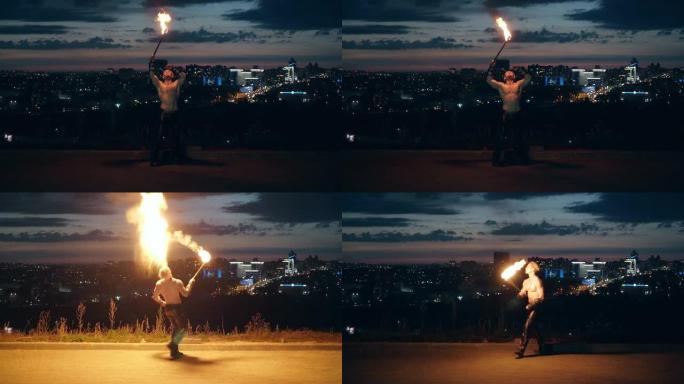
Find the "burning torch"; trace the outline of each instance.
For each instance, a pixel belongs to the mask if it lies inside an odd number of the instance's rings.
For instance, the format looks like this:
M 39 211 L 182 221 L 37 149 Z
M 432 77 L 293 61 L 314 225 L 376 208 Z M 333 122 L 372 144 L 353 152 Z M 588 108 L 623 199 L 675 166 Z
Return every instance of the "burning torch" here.
M 168 31 L 168 26 L 172 19 L 170 14 L 163 10 L 157 14 L 156 20 L 159 24 L 161 29 L 161 36 L 150 61 L 153 61 L 160 46 L 164 38 Z
M 497 26 L 502 30 L 504 37 L 504 41 L 500 49 L 492 61 L 490 65 L 490 69 L 492 68 L 491 67 L 496 61 L 503 50 L 512 37 L 512 35 L 508 28 L 507 24 L 503 19 L 502 17 L 498 17 L 496 20 Z
M 512 283 L 509 279 L 513 276 L 527 264 L 526 259 L 521 259 L 505 269 L 501 274 L 501 278 L 514 288 L 518 290 L 520 289 Z
M 197 253 L 200 258 L 202 263 L 199 268 L 190 280 L 191 280 L 195 279 L 201 270 L 202 270 L 206 263 L 208 263 L 211 259 L 211 254 L 207 251 L 202 248 L 200 248 Z

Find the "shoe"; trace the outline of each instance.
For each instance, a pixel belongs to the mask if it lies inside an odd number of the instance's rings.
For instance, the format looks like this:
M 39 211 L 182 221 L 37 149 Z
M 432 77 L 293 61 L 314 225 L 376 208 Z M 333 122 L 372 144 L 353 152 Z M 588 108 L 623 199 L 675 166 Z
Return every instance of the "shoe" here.
M 517 351 L 515 352 L 516 358 L 516 359 L 520 359 L 524 357 L 524 351 L 519 350 L 521 351 Z
M 177 353 L 172 353 L 171 358 L 173 360 L 177 360 L 183 357 L 184 355 L 184 354 L 180 352 L 175 352 Z

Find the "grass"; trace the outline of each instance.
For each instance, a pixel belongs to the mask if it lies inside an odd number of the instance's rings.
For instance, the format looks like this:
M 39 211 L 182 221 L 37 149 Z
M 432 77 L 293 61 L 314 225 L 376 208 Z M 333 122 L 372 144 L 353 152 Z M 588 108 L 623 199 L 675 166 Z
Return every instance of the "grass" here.
M 153 324 L 146 318 L 137 321 L 133 324 L 121 324 L 117 326 L 115 321 L 116 305 L 112 300 L 108 309 L 109 329 L 98 323 L 92 324 L 84 324 L 83 320 L 86 310 L 84 305 L 80 304 L 76 311 L 76 327 L 70 328 L 66 318 L 62 317 L 51 323 L 49 311 L 41 311 L 36 327 L 27 333 L 0 333 L 0 342 L 104 342 L 123 343 L 168 342 L 170 335 L 170 330 L 160 308 Z M 204 343 L 213 342 L 234 342 L 238 341 L 255 342 L 270 342 L 287 343 L 298 342 L 341 343 L 342 339 L 341 332 L 332 332 L 316 331 L 305 329 L 293 330 L 274 328 L 257 312 L 242 329 L 235 327 L 230 333 L 217 329 L 212 329 L 208 323 L 192 325 L 188 320 L 187 336 Z M 4 326 L 9 327 L 9 323 Z

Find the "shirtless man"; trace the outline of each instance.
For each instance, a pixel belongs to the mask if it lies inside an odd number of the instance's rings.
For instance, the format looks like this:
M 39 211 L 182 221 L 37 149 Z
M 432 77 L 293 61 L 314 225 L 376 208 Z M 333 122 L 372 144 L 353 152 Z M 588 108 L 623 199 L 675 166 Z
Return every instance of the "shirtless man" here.
M 170 341 L 167 345 L 172 359 L 178 359 L 183 356 L 178 347 L 186 332 L 187 321 L 181 306 L 181 296 L 188 297 L 195 279 L 191 279 L 186 288 L 181 280 L 174 278 L 169 267 L 162 267 L 159 271 L 159 279 L 156 283 L 152 297 L 156 302 L 160 304 L 171 324 L 172 330 L 172 336 Z
M 521 163 L 529 163 L 529 150 L 527 140 L 527 131 L 520 120 L 520 99 L 522 90 L 531 80 L 531 76 L 527 73 L 522 80 L 516 81 L 514 72 L 510 71 L 506 71 L 504 75 L 504 83 L 494 80 L 491 73 L 492 65 L 490 65 L 486 81 L 490 86 L 498 91 L 503 101 L 503 113 L 502 124 L 495 128 L 494 141 L 494 150 L 492 160 L 492 166 L 503 166 L 505 157 L 504 148 L 512 143 L 513 150 Z
M 527 297 L 528 303 L 525 308 L 527 312 L 527 317 L 521 339 L 519 350 L 516 352 L 517 358 L 522 358 L 529 341 L 529 332 L 533 326 L 537 334 L 537 341 L 539 345 L 540 353 L 543 353 L 543 337 L 538 327 L 537 319 L 539 308 L 544 300 L 544 288 L 541 280 L 536 274 L 541 269 L 536 262 L 532 261 L 525 266 L 525 273 L 529 276 L 524 281 L 518 296 L 522 298 Z
M 179 129 L 178 118 L 178 99 L 181 87 L 186 79 L 186 74 L 182 71 L 177 80 L 174 80 L 174 73 L 168 65 L 164 70 L 162 75 L 163 81 L 159 80 L 152 70 L 152 59 L 151 58 L 149 74 L 153 84 L 157 90 L 161 105 L 161 120 L 157 131 L 153 133 L 151 149 L 151 154 L 150 165 L 155 166 L 160 164 L 159 154 L 160 148 L 165 140 L 169 139 L 175 156 L 177 161 L 183 160 L 185 156 L 185 150 L 183 141 L 184 137 L 183 132 Z

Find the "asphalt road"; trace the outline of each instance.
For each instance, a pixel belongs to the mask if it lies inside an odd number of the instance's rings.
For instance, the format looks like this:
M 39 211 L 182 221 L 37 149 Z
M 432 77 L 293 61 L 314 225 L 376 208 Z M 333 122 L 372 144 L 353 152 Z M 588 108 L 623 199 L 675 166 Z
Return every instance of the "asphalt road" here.
M 186 350 L 183 358 L 176 361 L 169 360 L 168 352 L 147 350 L 66 350 L 2 349 L 0 353 L 0 381 L 4 384 L 32 383 L 69 384 L 105 383 L 154 384 L 172 383 L 176 384 L 207 383 L 260 383 L 297 384 L 310 383 L 314 384 L 341 383 L 341 350 Z
M 371 343 L 345 344 L 343 355 L 344 362 L 343 371 L 344 383 L 365 384 L 390 383 L 394 384 L 469 383 L 498 383 L 502 384 L 561 383 L 575 384 L 588 383 L 681 383 L 684 372 L 684 352 L 638 353 L 588 354 L 562 354 L 527 357 L 519 360 L 514 359 L 515 344 L 485 344 Z M 535 349 L 537 345 L 531 345 L 528 351 Z
M 340 171 L 337 153 L 330 151 L 265 151 L 261 150 L 205 151 L 190 148 L 188 155 L 192 159 L 187 164 L 150 167 L 147 151 L 25 150 L 0 150 L 0 163 L 3 167 L 0 173 L 0 191 L 47 191 L 51 192 L 66 191 L 157 191 L 240 192 L 293 191 L 320 192 L 340 190 Z
M 354 150 L 342 152 L 343 175 L 342 182 L 343 190 L 357 192 L 381 191 L 480 192 L 571 192 L 604 191 L 684 191 L 684 153 L 660 151 L 531 151 L 535 162 L 528 166 L 491 167 L 491 151 Z

